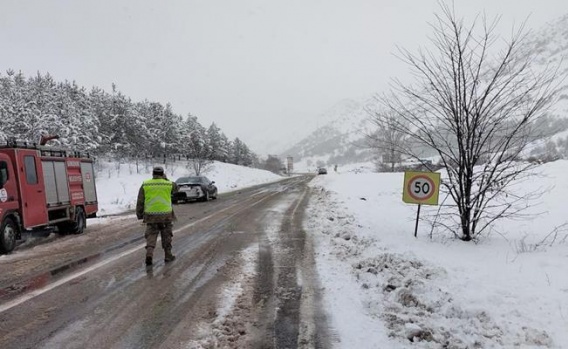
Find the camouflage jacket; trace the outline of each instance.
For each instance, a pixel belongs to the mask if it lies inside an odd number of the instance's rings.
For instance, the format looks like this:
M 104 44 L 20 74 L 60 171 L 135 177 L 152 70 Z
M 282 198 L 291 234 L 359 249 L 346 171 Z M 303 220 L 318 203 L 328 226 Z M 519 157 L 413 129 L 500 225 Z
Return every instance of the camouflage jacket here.
M 163 223 L 172 222 L 176 220 L 175 214 L 172 207 L 171 214 L 146 214 L 144 211 L 145 197 L 145 193 L 142 185 L 138 193 L 136 208 L 136 215 L 138 219 L 143 219 L 143 223 Z M 173 183 L 172 193 L 178 192 L 178 188 L 175 182 L 171 182 Z

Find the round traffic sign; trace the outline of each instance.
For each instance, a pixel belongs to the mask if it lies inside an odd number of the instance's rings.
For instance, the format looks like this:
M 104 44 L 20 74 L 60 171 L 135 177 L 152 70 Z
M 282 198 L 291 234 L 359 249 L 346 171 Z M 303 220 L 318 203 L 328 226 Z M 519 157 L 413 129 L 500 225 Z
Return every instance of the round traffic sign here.
M 431 198 L 437 190 L 435 182 L 429 177 L 425 175 L 419 175 L 411 178 L 408 182 L 407 191 L 410 196 L 415 200 L 421 201 L 425 201 Z
M 438 205 L 440 183 L 440 173 L 432 172 L 406 171 L 404 174 L 403 197 L 404 203 L 431 205 Z

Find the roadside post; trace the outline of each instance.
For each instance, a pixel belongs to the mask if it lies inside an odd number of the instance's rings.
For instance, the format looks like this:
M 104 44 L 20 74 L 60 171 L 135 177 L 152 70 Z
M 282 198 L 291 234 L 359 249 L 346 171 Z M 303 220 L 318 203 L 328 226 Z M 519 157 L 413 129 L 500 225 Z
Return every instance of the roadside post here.
M 293 158 L 292 156 L 288 156 L 287 159 L 287 174 L 290 175 L 293 171 Z
M 438 205 L 440 181 L 440 173 L 434 172 L 428 172 L 408 171 L 404 173 L 403 198 L 403 202 L 413 204 L 418 204 L 414 235 L 416 238 L 421 205 Z

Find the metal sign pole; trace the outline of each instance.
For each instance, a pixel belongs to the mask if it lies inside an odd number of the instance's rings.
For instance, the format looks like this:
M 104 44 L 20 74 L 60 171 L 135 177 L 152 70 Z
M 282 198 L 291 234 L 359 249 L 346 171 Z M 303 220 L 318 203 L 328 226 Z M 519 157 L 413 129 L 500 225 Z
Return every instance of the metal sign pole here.
M 420 212 L 421 206 L 419 203 L 418 206 L 416 220 L 415 228 L 414 237 L 417 237 L 417 231 L 419 219 Z

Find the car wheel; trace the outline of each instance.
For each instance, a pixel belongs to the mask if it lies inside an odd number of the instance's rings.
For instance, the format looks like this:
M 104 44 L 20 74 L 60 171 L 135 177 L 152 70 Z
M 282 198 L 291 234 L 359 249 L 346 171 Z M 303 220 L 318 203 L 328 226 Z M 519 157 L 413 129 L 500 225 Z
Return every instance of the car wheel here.
M 0 227 L 0 253 L 9 253 L 15 248 L 18 229 L 14 221 L 10 218 L 6 218 L 2 223 Z

